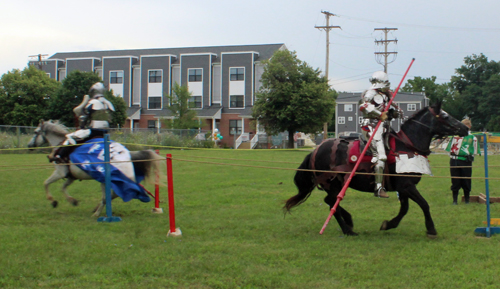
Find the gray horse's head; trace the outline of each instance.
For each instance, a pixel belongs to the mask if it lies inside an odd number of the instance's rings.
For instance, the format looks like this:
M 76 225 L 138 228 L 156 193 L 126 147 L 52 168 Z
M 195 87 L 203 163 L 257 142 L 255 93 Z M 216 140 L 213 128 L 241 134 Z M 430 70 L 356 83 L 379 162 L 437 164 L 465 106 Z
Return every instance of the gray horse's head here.
M 43 130 L 43 126 L 45 122 L 43 119 L 41 120 L 40 121 L 38 127 L 35 129 L 34 134 L 32 138 L 28 144 L 28 148 L 34 148 L 39 147 L 47 143 L 47 140 L 45 136 L 45 132 Z
M 57 139 L 64 139 L 68 131 L 66 127 L 57 121 L 51 121 L 53 120 L 45 121 L 41 119 L 38 126 L 35 130 L 32 138 L 28 144 L 28 148 L 34 148 L 42 146 L 50 143 L 50 140 Z

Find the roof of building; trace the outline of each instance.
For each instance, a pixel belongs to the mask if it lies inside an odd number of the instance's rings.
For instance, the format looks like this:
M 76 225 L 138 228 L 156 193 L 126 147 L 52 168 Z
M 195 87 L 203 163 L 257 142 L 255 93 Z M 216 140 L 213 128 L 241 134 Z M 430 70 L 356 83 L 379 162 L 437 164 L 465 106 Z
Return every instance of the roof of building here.
M 426 98 L 424 93 L 422 92 L 398 92 L 394 101 L 398 102 L 402 102 L 419 100 L 419 101 L 425 98 Z M 337 103 L 352 102 L 357 102 L 360 100 L 361 94 L 360 92 L 357 92 L 353 93 L 339 93 L 339 94 L 336 101 Z
M 178 56 L 182 54 L 211 53 L 216 54 L 219 59 L 222 52 L 259 52 L 258 60 L 265 60 L 270 58 L 275 51 L 287 47 L 282 43 L 276 44 L 268 44 L 246 45 L 213 46 L 191 47 L 165 48 L 132 49 L 118 50 L 93 51 L 71 52 L 58 52 L 48 58 L 51 59 L 81 58 L 96 57 L 100 58 L 108 56 L 134 56 L 139 57 L 142 55 L 163 55 L 170 54 Z M 175 59 L 174 63 L 178 63 L 179 59 Z

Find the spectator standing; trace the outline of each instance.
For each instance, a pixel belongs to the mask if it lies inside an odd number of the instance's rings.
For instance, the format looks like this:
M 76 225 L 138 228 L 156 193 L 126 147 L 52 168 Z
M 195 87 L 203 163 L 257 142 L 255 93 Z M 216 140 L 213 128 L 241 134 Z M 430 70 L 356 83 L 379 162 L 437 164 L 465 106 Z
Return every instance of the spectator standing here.
M 462 188 L 466 205 L 469 203 L 471 187 L 472 163 L 474 159 L 474 155 L 478 154 L 478 139 L 470 133 L 471 123 L 469 119 L 465 119 L 461 122 L 469 128 L 469 134 L 464 137 L 452 137 L 446 149 L 449 153 L 450 157 L 450 173 L 452 177 L 452 183 L 451 187 L 453 199 L 453 204 L 457 205 L 459 190 Z

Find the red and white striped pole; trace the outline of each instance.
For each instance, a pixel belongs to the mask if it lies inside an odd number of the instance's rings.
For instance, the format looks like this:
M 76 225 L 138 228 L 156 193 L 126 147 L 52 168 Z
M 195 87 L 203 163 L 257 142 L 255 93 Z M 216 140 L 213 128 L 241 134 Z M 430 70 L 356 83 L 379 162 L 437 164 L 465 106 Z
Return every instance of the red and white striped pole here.
M 341 191 L 337 196 L 336 202 L 332 208 L 329 215 L 326 220 L 321 230 L 320 229 L 320 234 L 324 234 L 323 233 L 331 218 L 335 212 L 340 202 L 343 198 L 348 187 L 353 177 L 371 142 L 375 134 L 376 133 L 372 133 L 371 137 L 369 139 L 356 164 L 350 174 Z M 397 88 L 394 92 L 392 97 L 385 108 L 384 112 L 388 111 L 397 93 L 414 61 L 416 61 L 414 57 L 411 62 L 399 84 Z M 380 119 L 375 128 L 374 132 L 377 131 L 382 122 Z
M 176 228 L 175 223 L 175 219 L 174 198 L 173 183 L 172 160 L 172 155 L 167 153 L 166 157 L 167 171 L 168 198 L 169 208 L 169 215 L 170 229 L 166 237 L 171 236 L 177 237 L 182 235 L 180 228 Z

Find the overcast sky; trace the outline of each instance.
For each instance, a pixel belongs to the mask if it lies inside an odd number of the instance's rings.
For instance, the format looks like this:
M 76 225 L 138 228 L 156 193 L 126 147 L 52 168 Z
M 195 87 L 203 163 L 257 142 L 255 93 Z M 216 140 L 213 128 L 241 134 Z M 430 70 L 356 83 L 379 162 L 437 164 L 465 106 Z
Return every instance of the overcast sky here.
M 374 28 L 399 28 L 388 34 L 388 39 L 398 39 L 397 46 L 389 45 L 389 51 L 398 51 L 397 58 L 387 67 L 393 88 L 398 85 L 412 58 L 416 59 L 407 78 L 436 76 L 439 83 L 447 82 L 468 55 L 484 53 L 490 60 L 500 61 L 500 0 L 434 0 L 406 1 L 402 0 L 366 1 L 352 0 L 334 1 L 319 0 L 295 1 L 291 0 L 213 1 L 128 0 L 44 1 L 3 0 L 0 6 L 0 75 L 14 69 L 23 69 L 26 65 L 30 55 L 80 51 L 234 45 L 283 43 L 291 50 L 296 51 L 299 58 L 315 68 L 325 71 L 326 47 L 326 32 L 315 28 L 326 24 L 325 16 L 321 11 L 328 11 L 337 15 L 330 18 L 330 25 L 340 25 L 342 29 L 332 29 L 330 33 L 330 55 L 329 76 L 332 87 L 338 91 L 362 91 L 369 86 L 368 79 L 374 71 L 383 70 L 383 66 L 377 63 L 374 52 L 379 50 L 373 41 L 383 39 L 384 34 Z

